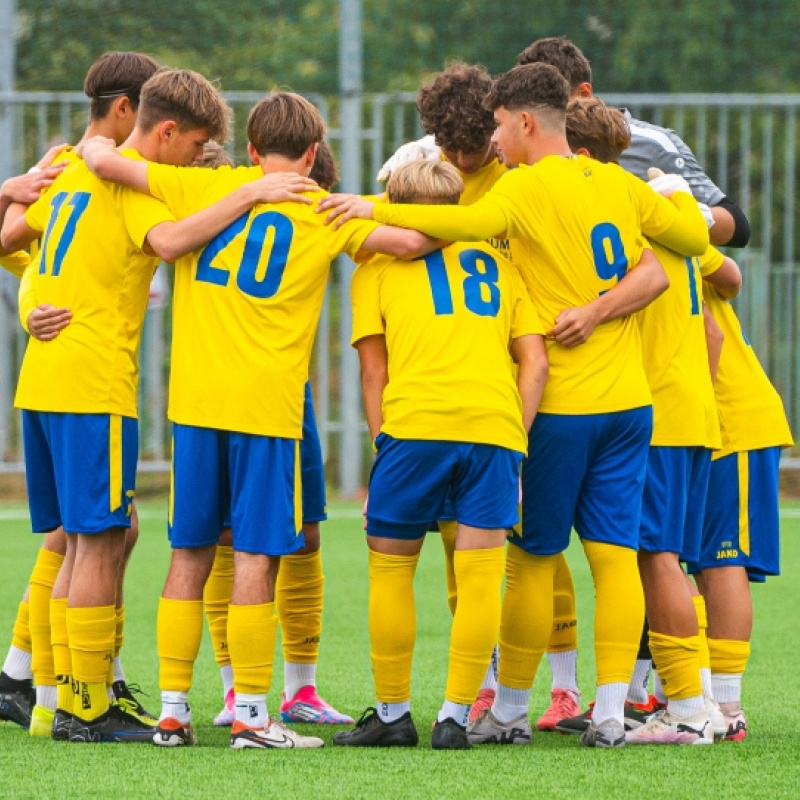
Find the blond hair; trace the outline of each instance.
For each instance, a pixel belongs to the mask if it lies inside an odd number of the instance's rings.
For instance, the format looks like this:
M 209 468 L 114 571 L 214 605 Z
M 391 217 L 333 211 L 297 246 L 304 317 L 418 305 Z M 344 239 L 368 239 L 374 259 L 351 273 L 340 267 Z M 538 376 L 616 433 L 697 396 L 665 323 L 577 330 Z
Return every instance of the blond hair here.
M 152 76 L 142 88 L 140 108 L 137 125 L 146 134 L 157 124 L 166 120 L 174 120 L 182 132 L 203 129 L 207 131 L 210 137 L 222 143 L 228 140 L 231 110 L 212 83 L 198 73 L 190 70 L 177 70 L 163 69 Z
M 203 146 L 203 158 L 199 165 L 206 168 L 216 168 L 222 166 L 234 167 L 234 162 L 230 154 L 216 141 L 210 140 Z
M 301 158 L 311 145 L 322 142 L 326 129 L 325 122 L 316 107 L 300 95 L 289 92 L 273 92 L 256 104 L 250 112 L 247 123 L 247 134 L 250 142 L 261 157 L 271 154 L 280 155 L 295 160 Z
M 608 106 L 598 97 L 572 99 L 567 108 L 566 123 L 566 134 L 570 149 L 574 152 L 580 149 L 586 149 L 597 161 L 618 163 L 622 152 L 630 146 L 631 136 L 628 124 L 622 112 L 615 108 Z
M 387 195 L 391 203 L 400 204 L 424 203 L 433 204 L 457 204 L 464 187 L 463 181 L 457 169 L 448 162 L 419 159 L 402 165 L 392 172 L 386 187 Z

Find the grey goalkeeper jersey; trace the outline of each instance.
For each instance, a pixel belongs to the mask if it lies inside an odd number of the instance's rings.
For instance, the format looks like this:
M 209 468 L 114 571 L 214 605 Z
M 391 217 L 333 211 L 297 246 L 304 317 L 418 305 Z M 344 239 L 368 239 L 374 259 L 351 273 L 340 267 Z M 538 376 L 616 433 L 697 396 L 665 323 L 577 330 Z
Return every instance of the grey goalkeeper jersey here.
M 657 167 L 665 173 L 676 173 L 682 175 L 687 181 L 695 198 L 700 202 L 710 206 L 718 204 L 725 196 L 724 192 L 703 172 L 691 150 L 674 131 L 646 122 L 632 118 L 627 110 L 623 109 L 631 131 L 631 146 L 621 154 L 620 164 L 626 170 L 646 181 L 648 168 Z

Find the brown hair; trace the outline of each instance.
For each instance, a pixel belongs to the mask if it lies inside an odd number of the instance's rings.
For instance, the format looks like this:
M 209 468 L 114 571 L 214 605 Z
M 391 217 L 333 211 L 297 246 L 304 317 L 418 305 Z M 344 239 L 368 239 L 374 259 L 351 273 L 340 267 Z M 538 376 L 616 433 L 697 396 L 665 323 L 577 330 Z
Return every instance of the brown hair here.
M 231 110 L 212 83 L 198 73 L 190 70 L 163 69 L 150 78 L 142 89 L 140 110 L 137 125 L 146 133 L 161 121 L 174 120 L 182 132 L 201 129 L 207 130 L 210 137 L 222 143 L 228 140 Z
M 475 153 L 486 149 L 488 141 L 495 127 L 492 113 L 483 104 L 492 87 L 492 79 L 484 67 L 454 61 L 430 83 L 419 89 L 417 106 L 425 132 L 434 135 L 437 143 L 443 149 L 455 152 Z
M 317 182 L 319 186 L 328 191 L 340 180 L 338 168 L 335 158 L 327 142 L 323 141 L 319 143 L 314 163 L 308 177 Z
M 602 162 L 618 162 L 622 152 L 630 146 L 631 136 L 628 124 L 622 112 L 615 108 L 607 106 L 600 98 L 578 98 L 570 102 L 567 109 L 566 124 L 567 139 L 571 150 L 576 151 L 581 148 L 588 150 L 592 157 Z
M 127 97 L 133 109 L 138 109 L 142 87 L 159 68 L 158 64 L 152 57 L 136 52 L 121 52 L 115 51 L 105 53 L 92 64 L 87 73 L 83 89 L 85 95 L 90 98 L 90 118 L 94 120 L 103 119 L 109 112 L 114 101 L 120 97 Z
M 463 181 L 457 169 L 447 162 L 423 159 L 402 164 L 392 172 L 386 187 L 387 196 L 392 204 L 408 204 L 424 202 L 428 204 L 457 204 L 464 187 Z
M 550 129 L 563 131 L 564 119 L 569 98 L 569 87 L 566 81 L 556 68 L 542 63 L 515 67 L 497 79 L 491 92 L 486 100 L 486 106 L 493 111 L 502 106 L 511 111 L 525 110 L 535 113 L 541 124 Z
M 230 154 L 216 141 L 210 140 L 203 146 L 203 158 L 198 166 L 209 168 L 216 168 L 222 166 L 234 166 L 234 161 Z
M 322 141 L 326 131 L 325 123 L 316 107 L 300 95 L 289 92 L 272 92 L 253 107 L 247 120 L 247 133 L 249 140 L 259 155 L 276 154 L 295 160 L 301 158 L 311 145 Z
M 557 68 L 569 83 L 570 91 L 574 92 L 581 83 L 591 83 L 592 77 L 590 63 L 579 48 L 569 40 L 563 37 L 552 37 L 536 40 L 518 55 L 516 62 L 520 65 L 539 63 L 545 63 Z

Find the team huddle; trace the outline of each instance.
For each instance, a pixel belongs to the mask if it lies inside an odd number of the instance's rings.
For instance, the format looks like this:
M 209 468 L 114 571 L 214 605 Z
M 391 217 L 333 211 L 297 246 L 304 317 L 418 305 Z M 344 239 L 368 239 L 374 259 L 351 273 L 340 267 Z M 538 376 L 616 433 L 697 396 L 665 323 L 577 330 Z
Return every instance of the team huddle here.
M 743 281 L 736 263 L 712 245 L 746 246 L 750 231 L 744 214 L 703 173 L 687 146 L 672 132 L 641 122 L 593 97 L 589 62 L 571 41 L 558 38 L 534 41 L 510 71 L 494 79 L 481 67 L 454 62 L 418 93 L 425 138 L 402 147 L 384 166 L 385 196 L 329 195 L 338 177 L 318 109 L 297 94 L 274 91 L 252 107 L 247 124 L 249 167 L 235 167 L 217 143 L 227 141 L 230 111 L 214 86 L 195 72 L 163 69 L 141 53 L 106 53 L 86 75 L 91 121 L 78 147 L 53 148 L 29 174 L 8 180 L 0 190 L 2 265 L 20 276 L 20 320 L 30 336 L 18 383 L 32 529 L 44 535 L 0 677 L 0 715 L 39 735 L 72 742 L 149 742 L 165 748 L 195 744 L 189 695 L 206 616 L 222 679 L 224 704 L 214 724 L 231 727 L 231 748 L 322 748 L 322 738 L 299 734 L 284 723 L 350 724 L 332 742 L 351 747 L 415 746 L 419 741 L 411 706 L 411 668 L 416 632 L 413 579 L 426 533 L 442 536 L 452 623 L 446 686 L 431 738 L 433 749 L 531 743 L 530 690 L 545 652 L 553 674 L 551 704 L 536 722 L 537 730 L 579 734 L 584 747 L 705 743 L 746 738 L 741 692 L 753 625 L 749 583 L 778 573 L 778 461 L 792 439 L 779 396 L 763 372 L 730 305 Z M 370 589 L 368 617 L 376 702 L 355 723 L 319 696 L 316 673 L 323 599 L 320 523 L 327 517 L 322 459 L 307 374 L 331 262 L 344 252 L 354 259 L 352 344 L 359 353 L 364 409 L 375 453 L 365 510 Z M 160 259 L 176 265 L 168 415 L 174 426 L 168 528 L 172 557 L 156 620 L 162 712 L 153 716 L 135 699 L 122 667 L 125 568 L 137 538 L 136 504 L 138 350 L 151 278 Z M 582 713 L 577 678 L 576 601 L 565 553 L 573 528 L 580 538 L 594 579 L 596 700 Z M 284 691 L 278 716 L 266 710 L 279 624 L 284 658 Z

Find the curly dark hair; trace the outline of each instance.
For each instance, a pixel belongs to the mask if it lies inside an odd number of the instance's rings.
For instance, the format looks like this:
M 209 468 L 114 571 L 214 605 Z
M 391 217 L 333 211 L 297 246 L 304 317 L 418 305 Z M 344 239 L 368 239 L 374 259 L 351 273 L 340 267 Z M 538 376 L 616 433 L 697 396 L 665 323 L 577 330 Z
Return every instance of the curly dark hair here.
M 592 157 L 600 161 L 617 163 L 622 152 L 630 146 L 631 136 L 628 124 L 622 112 L 615 108 L 608 106 L 598 98 L 577 98 L 570 102 L 567 109 L 566 126 L 567 139 L 571 150 L 576 151 L 581 148 L 588 150 Z
M 542 63 L 556 67 L 569 83 L 571 92 L 575 91 L 581 83 L 591 83 L 592 75 L 589 61 L 578 47 L 569 40 L 563 37 L 550 37 L 536 40 L 518 55 L 517 60 L 518 65 Z
M 460 62 L 453 62 L 429 84 L 421 87 L 418 94 L 417 105 L 425 132 L 434 135 L 437 143 L 442 149 L 455 152 L 474 153 L 484 150 L 495 127 L 492 113 L 484 105 L 484 100 L 493 87 L 492 79 L 484 67 Z
M 555 67 L 540 63 L 515 67 L 497 79 L 491 91 L 485 100 L 485 107 L 492 111 L 502 106 L 509 110 L 528 109 L 535 106 L 548 108 L 565 113 L 570 95 L 569 85 L 566 80 Z

